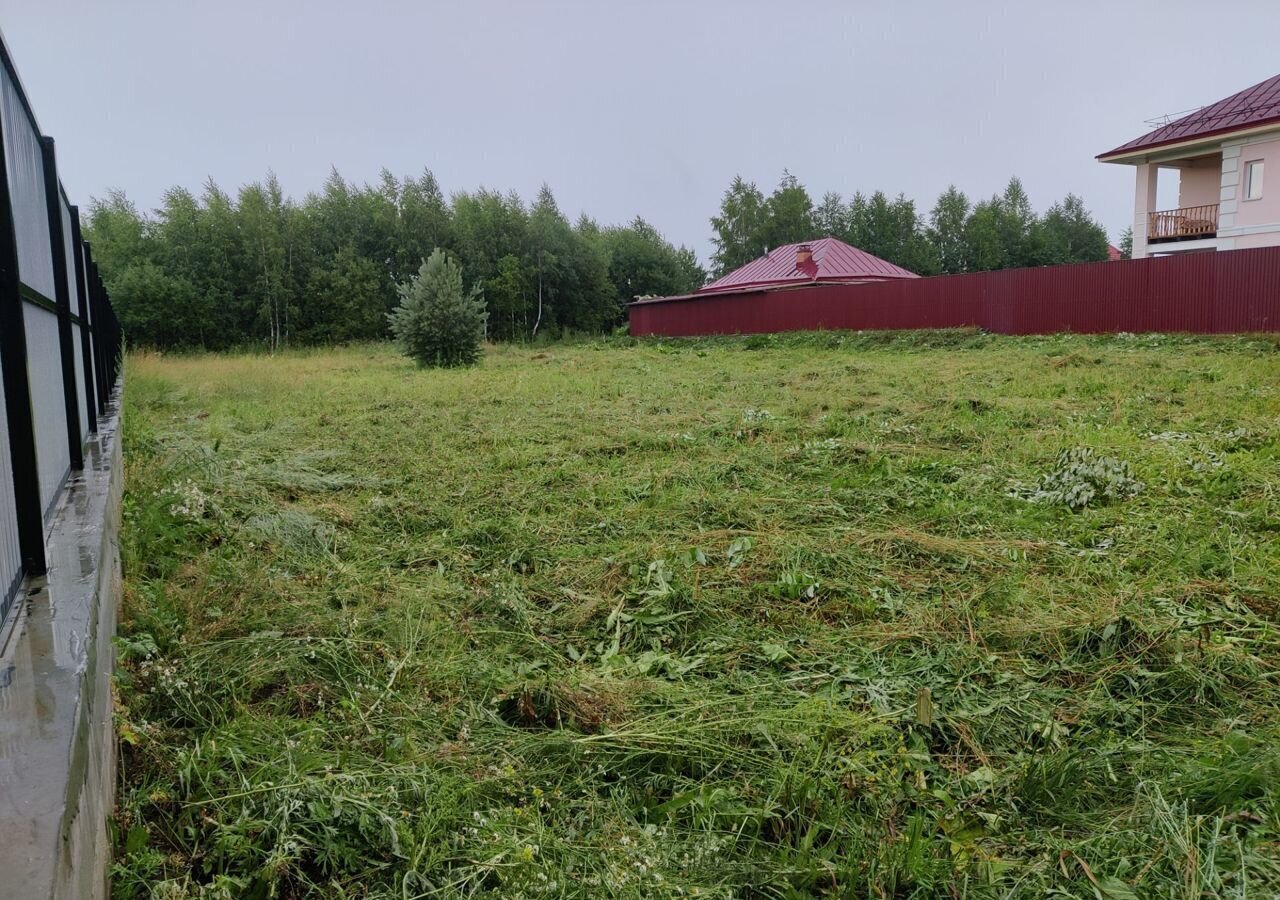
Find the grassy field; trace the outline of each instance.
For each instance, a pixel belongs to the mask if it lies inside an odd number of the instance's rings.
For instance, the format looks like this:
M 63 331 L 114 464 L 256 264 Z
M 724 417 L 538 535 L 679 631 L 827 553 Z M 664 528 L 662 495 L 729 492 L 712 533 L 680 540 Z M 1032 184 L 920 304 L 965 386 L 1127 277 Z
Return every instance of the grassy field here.
M 474 371 L 421 372 L 383 346 L 266 356 L 130 357 L 126 397 L 125 605 L 119 680 L 122 762 L 115 889 L 118 897 L 896 897 L 1259 898 L 1280 896 L 1280 347 L 1272 340 L 1113 336 L 1018 339 L 943 333 L 906 336 L 840 334 L 634 344 L 627 340 L 491 350 Z

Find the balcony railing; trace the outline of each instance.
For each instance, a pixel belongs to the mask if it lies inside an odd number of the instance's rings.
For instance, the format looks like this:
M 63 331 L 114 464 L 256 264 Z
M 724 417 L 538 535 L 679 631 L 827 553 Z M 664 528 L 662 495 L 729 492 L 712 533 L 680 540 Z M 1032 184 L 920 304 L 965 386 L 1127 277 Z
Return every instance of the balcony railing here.
M 1147 236 L 1148 242 L 1215 237 L 1218 228 L 1219 204 L 1210 204 L 1149 213 L 1148 230 Z

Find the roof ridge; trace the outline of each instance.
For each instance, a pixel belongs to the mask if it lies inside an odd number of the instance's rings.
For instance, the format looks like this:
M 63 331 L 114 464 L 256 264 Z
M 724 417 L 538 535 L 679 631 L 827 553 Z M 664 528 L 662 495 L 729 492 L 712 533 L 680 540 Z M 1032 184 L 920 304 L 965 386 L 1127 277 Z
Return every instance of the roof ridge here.
M 1102 159 L 1145 148 L 1154 148 L 1174 143 L 1236 131 L 1274 121 L 1280 122 L 1280 73 L 1195 110 L 1098 156 Z
M 760 257 L 745 264 L 702 287 L 695 293 L 715 293 L 738 289 L 795 284 L 815 281 L 828 282 L 916 278 L 916 274 L 831 235 L 821 237 L 779 245 Z M 812 265 L 797 266 L 795 256 L 797 249 L 806 245 L 813 251 Z

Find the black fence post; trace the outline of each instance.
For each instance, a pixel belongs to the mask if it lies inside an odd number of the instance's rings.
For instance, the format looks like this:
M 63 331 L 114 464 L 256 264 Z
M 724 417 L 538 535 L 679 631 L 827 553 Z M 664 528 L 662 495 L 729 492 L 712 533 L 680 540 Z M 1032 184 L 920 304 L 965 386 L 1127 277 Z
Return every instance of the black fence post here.
M 82 237 L 78 206 L 70 206 L 74 256 L 76 288 L 72 295 L 77 298 L 76 312 L 80 320 L 80 346 L 77 350 L 83 357 L 83 383 L 81 387 L 85 392 L 88 430 L 91 434 L 97 431 L 98 408 L 96 398 L 93 356 L 91 341 L 89 301 L 85 262 L 85 248 Z
M 47 571 L 44 547 L 43 524 L 37 464 L 34 420 L 30 394 L 23 306 L 20 290 L 17 239 L 4 154 L 0 151 L 0 370 L 7 413 L 8 436 L 13 474 L 16 521 L 23 568 L 28 577 L 42 575 Z M 0 147 L 3 147 L 3 124 L 0 124 Z
M 103 300 L 110 332 L 110 339 L 111 355 L 109 361 L 109 383 L 113 389 L 121 370 L 123 345 L 119 324 L 113 309 L 110 305 L 104 286 L 103 291 Z
M 114 387 L 118 371 L 118 344 L 115 318 L 109 302 L 104 282 L 99 278 L 100 301 L 104 314 L 106 329 L 106 341 L 108 348 L 108 353 L 105 361 L 106 369 L 107 392 L 109 397 Z
M 99 415 L 105 413 L 109 392 L 106 382 L 106 360 L 109 350 L 107 346 L 105 317 L 101 300 L 101 289 L 97 266 L 92 257 L 91 245 L 86 243 L 85 247 L 89 295 L 95 352 L 94 356 L 96 389 Z
M 74 346 L 72 332 L 69 275 L 66 263 L 66 246 L 62 217 L 62 207 L 59 182 L 56 167 L 54 139 L 43 135 L 40 139 L 42 153 L 51 250 L 54 278 L 66 424 L 69 444 L 70 464 L 72 470 L 83 469 L 83 440 L 79 421 L 78 398 L 74 362 Z
M 112 332 L 112 376 L 111 380 L 113 387 L 122 372 L 124 347 L 123 338 L 123 332 L 113 307 L 110 303 L 110 299 L 104 285 L 103 293 L 104 302 L 108 309 Z
M 113 333 L 113 357 L 115 361 L 115 376 L 112 384 L 122 373 L 124 360 L 123 355 L 124 350 L 123 331 L 113 307 L 110 307 L 109 295 L 105 295 L 105 287 L 104 294 L 107 298 L 108 305 L 111 310 L 111 318 Z

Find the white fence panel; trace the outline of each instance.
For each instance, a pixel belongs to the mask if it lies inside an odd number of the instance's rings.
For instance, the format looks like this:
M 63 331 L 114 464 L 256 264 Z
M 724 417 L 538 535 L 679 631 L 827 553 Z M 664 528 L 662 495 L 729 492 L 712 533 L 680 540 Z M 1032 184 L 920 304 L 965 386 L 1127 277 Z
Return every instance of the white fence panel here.
M 18 254 L 20 280 L 50 300 L 55 298 L 52 252 L 42 153 L 38 135 L 22 103 L 16 87 L 6 71 L 0 66 L 0 120 L 4 133 L 4 149 Z
M 8 414 L 4 392 L 0 389 L 0 622 L 2 622 L 13 600 L 21 572 L 22 561 L 17 525 L 13 472 L 9 441 Z
M 28 373 L 36 440 L 37 466 L 42 511 L 46 518 L 55 505 L 58 493 L 70 469 L 70 458 L 57 317 L 55 313 L 29 302 L 23 302 L 28 362 Z
M 89 413 L 85 388 L 85 371 L 81 329 L 81 325 L 73 323 L 72 328 L 73 352 L 75 371 L 75 383 L 77 395 L 81 438 L 82 442 L 87 439 L 89 432 Z
M 82 312 L 83 320 L 90 329 L 90 334 L 88 357 L 85 361 L 93 375 L 95 386 L 97 392 L 97 372 L 95 365 L 94 357 L 96 350 L 92 328 L 93 322 L 91 311 L 89 284 L 89 267 L 83 246 L 79 250 L 82 256 L 83 266 L 83 277 L 81 281 L 82 301 Z M 89 411 L 96 418 L 97 409 Z
M 75 263 L 75 247 L 72 216 L 65 197 L 60 194 L 59 206 L 61 217 L 64 248 L 64 253 L 70 299 L 70 309 L 73 314 L 79 314 L 79 302 Z

